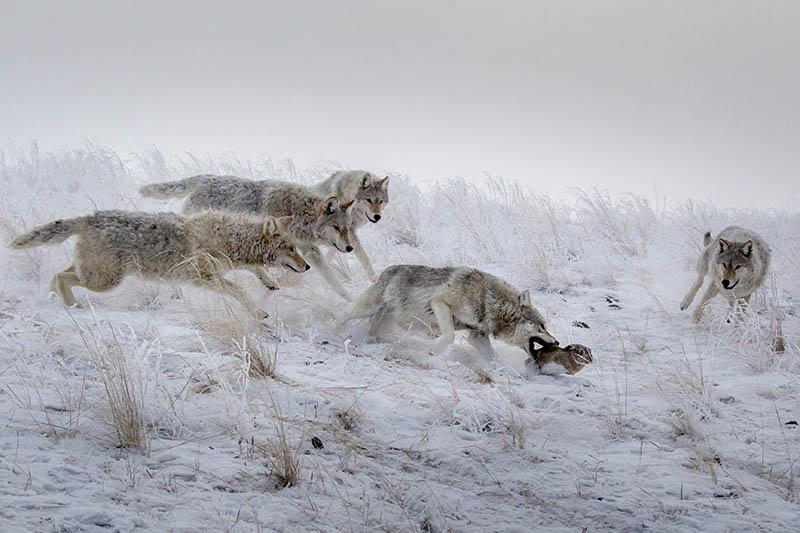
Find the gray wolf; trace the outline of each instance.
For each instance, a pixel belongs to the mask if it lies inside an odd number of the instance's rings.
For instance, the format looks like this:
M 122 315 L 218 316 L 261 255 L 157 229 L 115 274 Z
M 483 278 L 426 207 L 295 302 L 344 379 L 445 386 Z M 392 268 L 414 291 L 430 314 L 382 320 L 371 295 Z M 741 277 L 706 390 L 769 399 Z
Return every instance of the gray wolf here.
M 369 336 L 378 337 L 387 325 L 392 322 L 401 325 L 421 325 L 441 335 L 436 345 L 436 351 L 442 352 L 453 343 L 455 330 L 468 330 L 468 342 L 485 357 L 492 359 L 498 357 L 490 342 L 491 337 L 519 347 L 532 356 L 539 345 L 551 345 L 559 343 L 547 330 L 544 317 L 532 307 L 528 290 L 521 292 L 499 278 L 472 268 L 458 267 L 433 268 L 419 265 L 395 265 L 384 270 L 373 285 L 366 290 L 357 302 L 347 320 L 369 317 Z
M 303 256 L 320 273 L 336 292 L 349 301 L 349 296 L 320 251 L 319 245 L 329 245 L 344 253 L 353 252 L 353 223 L 350 211 L 351 203 L 343 203 L 335 196 L 326 197 L 307 187 L 291 183 L 271 180 L 254 181 L 228 176 L 200 175 L 173 182 L 152 184 L 141 187 L 140 193 L 146 197 L 161 198 L 188 197 L 183 207 L 184 213 L 191 213 L 206 209 L 213 209 L 254 214 L 262 216 L 291 216 L 293 220 L 286 229 L 297 242 Z
M 692 315 L 694 322 L 698 322 L 704 307 L 709 300 L 719 293 L 725 297 L 733 308 L 737 301 L 742 301 L 744 306 L 748 304 L 753 293 L 765 280 L 770 261 L 771 252 L 769 247 L 759 235 L 750 230 L 734 226 L 730 226 L 721 231 L 717 238 L 712 238 L 711 233 L 707 232 L 704 238 L 705 249 L 698 260 L 696 268 L 698 277 L 681 302 L 680 309 L 686 310 L 703 284 L 705 276 L 710 273 L 711 281 Z
M 579 344 L 571 344 L 563 347 L 556 345 L 551 345 L 543 346 L 534 351 L 529 359 L 525 361 L 526 366 L 536 365 L 540 372 L 551 373 L 559 373 L 564 371 L 571 375 L 573 375 L 579 371 L 587 364 L 592 362 L 592 357 L 591 350 L 586 346 Z
M 255 273 L 267 288 L 274 290 L 279 287 L 266 270 L 267 266 L 279 264 L 298 272 L 307 271 L 310 267 L 296 251 L 294 242 L 284 228 L 292 223 L 291 218 L 262 218 L 246 215 L 209 211 L 190 216 L 182 216 L 170 213 L 148 213 L 117 211 L 97 211 L 92 215 L 52 222 L 19 235 L 9 245 L 18 249 L 62 242 L 77 234 L 73 264 L 53 277 L 50 289 L 61 296 L 67 306 L 77 305 L 71 287 L 78 286 L 97 292 L 107 291 L 119 285 L 126 275 L 133 274 L 149 279 L 186 281 L 201 287 L 233 296 L 256 318 L 266 318 L 267 314 L 259 309 L 241 286 L 220 276 L 227 270 L 245 269 Z
M 337 171 L 328 178 L 312 187 L 315 190 L 324 195 L 334 195 L 344 202 L 354 202 L 351 208 L 354 229 L 357 229 L 369 222 L 376 223 L 382 218 L 382 210 L 389 203 L 388 190 L 389 176 L 379 179 L 372 173 L 362 170 Z M 355 254 L 370 279 L 375 279 L 375 274 L 369 258 L 354 231 L 352 237 Z

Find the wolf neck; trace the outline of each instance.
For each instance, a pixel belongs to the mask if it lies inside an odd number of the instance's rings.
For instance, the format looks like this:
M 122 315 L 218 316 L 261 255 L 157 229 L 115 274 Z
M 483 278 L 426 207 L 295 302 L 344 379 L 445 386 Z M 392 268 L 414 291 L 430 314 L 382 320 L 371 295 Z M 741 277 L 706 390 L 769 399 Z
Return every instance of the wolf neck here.
M 517 324 L 520 318 L 518 298 L 517 292 L 509 285 L 498 278 L 492 277 L 491 282 L 488 284 L 485 298 L 486 318 L 486 325 L 488 329 L 494 337 L 501 337 Z
M 232 220 L 225 216 L 216 227 L 214 250 L 206 250 L 210 253 L 222 255 L 234 262 L 245 264 L 260 264 L 267 253 L 267 242 L 263 235 L 263 223 L 259 221 L 241 220 Z

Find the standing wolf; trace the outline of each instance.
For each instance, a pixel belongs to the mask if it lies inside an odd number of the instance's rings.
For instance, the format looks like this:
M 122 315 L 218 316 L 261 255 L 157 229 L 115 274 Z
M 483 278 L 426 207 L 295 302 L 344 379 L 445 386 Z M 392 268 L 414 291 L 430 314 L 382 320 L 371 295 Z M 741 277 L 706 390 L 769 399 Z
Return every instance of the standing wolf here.
M 706 275 L 711 272 L 711 281 L 692 315 L 694 322 L 698 322 L 705 304 L 720 291 L 733 308 L 738 300 L 743 299 L 744 304 L 748 304 L 753 292 L 763 283 L 770 263 L 770 249 L 760 236 L 753 231 L 733 226 L 724 229 L 714 240 L 709 231 L 704 238 L 705 249 L 698 260 L 696 269 L 698 277 L 681 302 L 680 309 L 685 310 L 689 307 L 697 292 L 703 284 Z
M 369 222 L 376 223 L 382 218 L 382 210 L 388 203 L 388 176 L 378 179 L 375 175 L 363 170 L 337 171 L 327 179 L 311 187 L 324 195 L 335 195 L 343 202 L 355 202 L 351 208 L 353 221 L 353 229 L 357 229 Z M 362 266 L 371 280 L 376 277 L 371 262 L 354 230 L 352 237 L 354 251 Z
M 395 265 L 384 270 L 375 283 L 367 289 L 355 305 L 347 320 L 369 317 L 369 335 L 377 338 L 388 323 L 393 322 L 403 325 L 422 325 L 441 334 L 435 350 L 441 352 L 453 343 L 455 330 L 468 330 L 468 342 L 485 357 L 492 358 L 498 357 L 490 342 L 490 336 L 521 348 L 532 356 L 539 345 L 551 345 L 559 343 L 547 330 L 543 316 L 531 306 L 529 291 L 520 292 L 501 279 L 475 269 L 462 267 L 433 268 L 419 265 Z
M 255 214 L 263 216 L 291 216 L 293 220 L 286 229 L 296 240 L 303 255 L 320 273 L 336 292 L 349 301 L 349 296 L 319 250 L 319 245 L 329 245 L 344 253 L 353 252 L 352 237 L 352 218 L 348 209 L 350 204 L 340 202 L 335 196 L 325 197 L 304 186 L 280 181 L 252 181 L 229 176 L 200 175 L 173 182 L 161 183 L 144 186 L 140 189 L 142 195 L 155 198 L 174 198 L 188 196 L 183 208 L 184 212 L 190 213 L 205 209 L 215 209 Z
M 80 286 L 99 293 L 117 287 L 126 275 L 135 274 L 145 278 L 187 281 L 201 287 L 233 296 L 256 318 L 266 318 L 267 313 L 259 309 L 242 287 L 220 276 L 225 270 L 244 269 L 254 272 L 268 289 L 278 289 L 277 283 L 268 275 L 265 266 L 280 264 L 299 272 L 309 270 L 309 266 L 297 252 L 290 236 L 282 230 L 292 221 L 289 217 L 279 219 L 210 211 L 191 216 L 182 216 L 169 213 L 149 213 L 114 211 L 99 211 L 92 215 L 52 222 L 22 234 L 11 242 L 10 246 L 18 249 L 63 242 L 73 235 L 77 235 L 73 264 L 53 277 L 51 289 L 62 297 L 68 307 L 76 303 L 71 287 Z

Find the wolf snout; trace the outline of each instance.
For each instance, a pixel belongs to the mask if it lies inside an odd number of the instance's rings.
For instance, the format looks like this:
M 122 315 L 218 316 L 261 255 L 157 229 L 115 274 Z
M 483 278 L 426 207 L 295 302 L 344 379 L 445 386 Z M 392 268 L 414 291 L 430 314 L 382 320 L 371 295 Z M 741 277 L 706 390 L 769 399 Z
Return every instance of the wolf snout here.
M 731 282 L 731 280 L 725 279 L 724 278 L 721 282 L 724 288 L 729 290 L 734 288 L 738 283 L 738 279 L 736 282 Z
M 347 252 L 351 252 L 353 251 L 353 247 L 351 245 L 347 245 L 345 248 L 346 253 Z
M 375 214 L 373 219 L 370 220 L 374 223 L 378 222 L 381 218 L 381 215 L 379 214 Z
M 303 270 L 303 271 L 307 271 L 311 268 L 310 265 L 306 264 L 304 269 Z

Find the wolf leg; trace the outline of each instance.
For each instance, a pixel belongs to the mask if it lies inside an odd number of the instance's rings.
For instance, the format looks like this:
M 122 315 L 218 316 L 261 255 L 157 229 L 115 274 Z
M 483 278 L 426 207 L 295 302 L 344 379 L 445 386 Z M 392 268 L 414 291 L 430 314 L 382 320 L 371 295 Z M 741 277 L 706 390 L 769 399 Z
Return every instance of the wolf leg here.
M 320 250 L 317 246 L 307 246 L 302 249 L 303 256 L 323 277 L 334 290 L 347 301 L 350 302 L 351 298 L 333 272 L 330 266 L 325 259 Z
M 354 248 L 354 252 L 364 270 L 367 274 L 368 277 L 372 282 L 375 278 L 375 273 L 369 258 L 360 241 L 356 233 L 357 232 L 352 232 L 351 237 L 352 244 Z
M 432 300 L 431 306 L 438 324 L 441 335 L 439 339 L 436 343 L 436 351 L 441 353 L 454 342 L 455 332 L 453 323 L 452 312 L 449 306 L 440 300 Z
M 50 289 L 61 297 L 67 307 L 78 305 L 72 291 L 72 286 L 81 286 L 80 280 L 76 274 L 74 265 L 72 265 L 63 271 L 54 275 L 51 282 Z
M 680 310 L 683 311 L 687 309 L 690 305 L 696 294 L 701 287 L 704 281 L 704 277 L 698 277 L 682 300 L 680 306 Z
M 384 330 L 385 330 L 386 326 L 389 321 L 386 311 L 385 306 L 382 306 L 372 314 L 369 319 L 368 337 L 375 339 L 380 339 Z
M 692 318 L 695 323 L 699 322 L 704 307 L 710 299 L 711 299 L 720 291 L 712 281 L 692 314 Z
M 246 268 L 258 277 L 258 278 L 267 289 L 272 290 L 279 290 L 280 288 L 278 282 L 271 277 L 271 276 L 265 267 L 260 265 L 250 265 Z
M 475 331 L 470 331 L 467 337 L 468 342 L 483 356 L 491 360 L 495 360 L 500 358 L 492 346 L 489 337 L 482 333 Z
M 708 250 L 705 250 L 699 259 L 696 266 L 697 276 L 698 276 L 696 280 L 682 300 L 680 306 L 680 310 L 683 311 L 689 307 L 697 292 L 702 287 L 705 276 L 708 272 L 709 264 Z
M 203 278 L 194 280 L 193 285 L 225 295 L 229 295 L 235 298 L 245 309 L 249 313 L 258 321 L 269 317 L 267 312 L 257 307 L 255 303 L 242 287 L 235 283 L 226 279 L 219 277 L 213 278 Z

